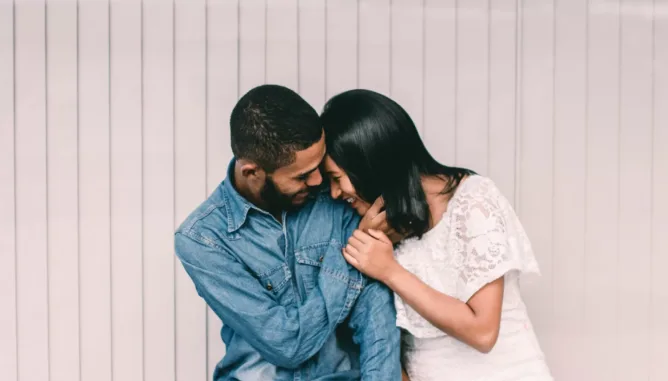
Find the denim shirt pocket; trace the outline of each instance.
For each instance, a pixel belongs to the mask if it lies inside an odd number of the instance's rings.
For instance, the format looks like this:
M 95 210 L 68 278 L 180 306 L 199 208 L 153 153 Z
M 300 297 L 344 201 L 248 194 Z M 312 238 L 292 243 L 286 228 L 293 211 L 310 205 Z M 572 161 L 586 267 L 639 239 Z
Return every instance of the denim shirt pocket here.
M 273 295 L 276 301 L 285 306 L 292 304 L 295 300 L 290 280 L 291 276 L 290 270 L 286 264 L 281 264 L 280 266 L 258 274 L 257 276 L 262 286 Z
M 311 245 L 295 252 L 296 268 L 297 277 L 301 282 L 302 291 L 304 295 L 308 295 L 315 287 L 325 254 L 326 254 L 329 246 L 329 242 L 325 242 L 319 244 Z
M 314 289 L 321 271 L 326 271 L 330 277 L 339 279 L 339 281 L 348 282 L 348 275 L 345 270 L 345 261 L 342 256 L 341 251 L 341 244 L 336 241 L 335 240 L 314 244 L 298 249 L 295 253 L 297 279 L 301 280 L 301 286 L 305 296 Z M 332 266 L 332 260 L 325 261 L 325 256 L 341 256 L 336 265 Z

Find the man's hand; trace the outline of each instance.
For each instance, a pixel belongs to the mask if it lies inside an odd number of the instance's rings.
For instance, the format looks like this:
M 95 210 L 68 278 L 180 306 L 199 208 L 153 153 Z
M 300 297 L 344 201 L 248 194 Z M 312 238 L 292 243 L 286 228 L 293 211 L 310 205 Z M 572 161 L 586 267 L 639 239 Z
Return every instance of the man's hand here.
M 384 201 L 382 197 L 378 197 L 373 204 L 368 210 L 361 220 L 358 228 L 367 234 L 369 229 L 377 230 L 385 233 L 392 243 L 398 243 L 403 237 L 392 228 L 387 221 L 387 217 L 386 213 L 383 209 Z

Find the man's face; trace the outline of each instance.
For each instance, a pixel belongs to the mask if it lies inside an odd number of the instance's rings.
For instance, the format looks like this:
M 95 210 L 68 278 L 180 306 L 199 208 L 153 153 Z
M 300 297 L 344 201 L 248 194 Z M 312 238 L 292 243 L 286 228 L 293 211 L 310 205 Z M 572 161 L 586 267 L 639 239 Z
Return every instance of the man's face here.
M 289 165 L 279 168 L 272 173 L 267 175 L 263 186 L 260 195 L 264 201 L 274 209 L 279 210 L 291 210 L 304 204 L 314 192 L 322 182 L 322 177 L 319 170 L 319 166 L 325 155 L 326 151 L 324 137 L 324 133 L 320 140 L 308 148 L 304 150 L 296 152 L 295 161 Z

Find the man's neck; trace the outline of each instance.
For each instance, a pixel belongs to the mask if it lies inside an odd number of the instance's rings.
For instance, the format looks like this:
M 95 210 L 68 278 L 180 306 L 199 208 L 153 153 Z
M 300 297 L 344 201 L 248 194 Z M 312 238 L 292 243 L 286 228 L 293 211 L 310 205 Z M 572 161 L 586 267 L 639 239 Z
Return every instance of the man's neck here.
M 237 163 L 235 164 L 234 173 L 233 186 L 240 195 L 257 207 L 270 213 L 280 222 L 282 222 L 282 211 L 278 210 L 279 211 L 272 210 L 269 206 L 261 197 L 259 191 L 255 192 L 245 179 L 241 171 L 241 166 Z

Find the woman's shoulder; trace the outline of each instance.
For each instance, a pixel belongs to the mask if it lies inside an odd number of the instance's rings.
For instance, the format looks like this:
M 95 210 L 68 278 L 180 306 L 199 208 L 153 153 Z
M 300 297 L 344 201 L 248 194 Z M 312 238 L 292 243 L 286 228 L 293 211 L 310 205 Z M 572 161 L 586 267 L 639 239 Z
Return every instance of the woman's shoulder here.
M 453 200 L 457 199 L 462 200 L 480 200 L 495 201 L 499 198 L 504 196 L 491 178 L 485 176 L 474 174 L 476 175 L 470 175 L 463 179 L 457 188 L 453 197 Z
M 504 196 L 502 192 L 491 178 L 479 175 L 472 175 L 463 180 L 459 186 L 448 207 L 450 212 L 449 218 L 453 226 L 471 226 L 474 222 L 480 224 L 485 225 L 493 222 L 498 223 L 506 223 L 517 220 L 517 216 L 511 202 Z

